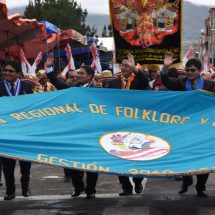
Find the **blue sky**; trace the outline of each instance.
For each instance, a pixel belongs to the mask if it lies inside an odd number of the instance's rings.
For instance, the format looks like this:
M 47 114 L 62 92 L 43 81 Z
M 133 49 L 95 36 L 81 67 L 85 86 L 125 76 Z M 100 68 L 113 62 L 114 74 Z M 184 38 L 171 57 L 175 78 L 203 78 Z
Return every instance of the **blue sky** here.
M 82 5 L 82 8 L 86 8 L 87 9 L 89 13 L 98 13 L 107 14 L 109 13 L 108 6 L 108 0 L 75 0 Z M 6 0 L 9 9 L 10 8 L 11 8 L 19 6 L 25 6 L 28 4 L 29 0 L 16 0 L 18 1 L 10 0 Z M 215 0 L 186 0 L 193 3 L 203 5 L 208 5 L 212 7 L 215 7 Z

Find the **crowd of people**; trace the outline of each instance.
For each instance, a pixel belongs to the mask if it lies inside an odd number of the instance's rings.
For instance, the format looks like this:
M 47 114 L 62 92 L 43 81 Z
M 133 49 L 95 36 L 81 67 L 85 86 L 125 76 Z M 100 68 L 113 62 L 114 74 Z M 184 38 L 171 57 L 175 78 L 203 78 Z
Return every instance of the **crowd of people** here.
M 46 63 L 46 70 L 38 70 L 35 77 L 23 76 L 20 62 L 12 61 L 6 62 L 2 67 L 2 79 L 0 83 L 0 96 L 16 96 L 25 94 L 36 93 L 58 90 L 74 87 L 107 88 L 127 90 L 166 90 L 181 91 L 200 90 L 215 91 L 215 83 L 213 74 L 209 75 L 202 72 L 202 62 L 194 57 L 188 60 L 185 67 L 180 63 L 174 65 L 172 53 L 167 53 L 161 70 L 159 65 L 152 65 L 136 66 L 134 58 L 130 53 L 127 58 L 122 60 L 120 73 L 114 75 L 111 71 L 103 71 L 100 75 L 96 75 L 92 67 L 88 65 L 83 65 L 77 70 L 71 70 L 67 72 L 65 76 L 56 73 L 54 66 L 54 57 L 48 57 Z M 79 196 L 82 192 L 86 191 L 86 198 L 95 198 L 97 180 L 99 175 L 95 172 L 86 172 L 86 183 L 83 181 L 84 171 L 64 168 L 65 177 L 65 181 L 72 181 L 74 188 L 74 192 L 70 195 L 74 198 Z M 6 192 L 3 199 L 7 200 L 14 199 L 16 195 L 15 188 L 15 182 L 14 171 L 17 160 L 10 158 L 2 157 L 0 160 L 0 180 L 2 169 L 5 180 Z M 19 161 L 20 166 L 22 195 L 27 198 L 31 195 L 30 185 L 30 175 L 31 163 L 26 161 Z M 197 181 L 196 188 L 198 197 L 207 197 L 206 190 L 206 184 L 209 174 L 197 175 Z M 121 196 L 131 195 L 133 191 L 133 187 L 128 176 L 119 176 L 119 181 L 122 187 L 122 192 L 118 193 Z M 183 176 L 180 194 L 187 192 L 188 188 L 193 182 L 192 176 Z M 142 193 L 143 189 L 142 182 L 143 178 L 132 177 L 135 186 L 134 191 L 138 194 Z

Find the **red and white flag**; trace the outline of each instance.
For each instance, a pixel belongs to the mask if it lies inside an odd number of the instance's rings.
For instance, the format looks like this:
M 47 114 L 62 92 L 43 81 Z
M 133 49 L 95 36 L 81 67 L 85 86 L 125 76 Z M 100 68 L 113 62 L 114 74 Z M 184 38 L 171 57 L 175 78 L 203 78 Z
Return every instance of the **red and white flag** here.
M 20 58 L 21 62 L 22 72 L 24 76 L 29 75 L 37 76 L 36 75 L 36 69 L 37 69 L 39 64 L 42 59 L 42 52 L 39 52 L 39 53 L 36 58 L 33 65 L 31 66 L 26 57 L 22 48 L 20 48 Z
M 31 66 L 27 59 L 26 58 L 22 48 L 19 49 L 21 64 L 22 72 L 24 76 L 28 75 L 29 70 L 30 72 Z
M 188 50 L 183 59 L 183 65 L 185 66 L 187 62 L 191 57 L 193 54 L 193 49 L 191 45 L 189 49 L 190 50 Z
M 209 68 L 208 69 L 208 64 L 209 58 L 208 60 L 208 55 L 205 55 L 203 59 L 204 72 L 208 72 Z
M 30 72 L 29 70 L 29 74 L 36 76 L 36 69 L 38 68 L 39 64 L 42 59 L 43 55 L 42 56 L 42 52 L 39 52 L 32 66 L 31 67 Z
M 93 57 L 93 61 L 91 65 L 92 69 L 93 68 L 95 72 L 95 74 L 100 74 L 102 72 L 102 68 L 101 65 L 100 60 L 96 46 L 96 44 L 94 43 L 92 43 L 91 48 L 92 55 Z
M 75 66 L 74 61 L 71 50 L 71 47 L 68 43 L 66 47 L 67 48 L 65 48 L 68 60 L 68 63 L 64 69 L 62 73 L 63 76 L 65 76 L 68 71 L 72 69 L 72 70 L 76 70 Z

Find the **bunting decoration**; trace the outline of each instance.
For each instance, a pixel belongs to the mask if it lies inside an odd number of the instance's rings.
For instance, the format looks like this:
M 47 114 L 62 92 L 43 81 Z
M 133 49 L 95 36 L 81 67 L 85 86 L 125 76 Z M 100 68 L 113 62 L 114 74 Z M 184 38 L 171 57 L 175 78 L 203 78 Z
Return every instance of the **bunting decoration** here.
M 36 69 L 38 68 L 39 64 L 42 59 L 42 52 L 39 52 L 39 53 L 36 58 L 32 66 L 30 64 L 28 61 L 22 48 L 18 49 L 20 50 L 20 58 L 21 62 L 22 72 L 24 76 L 31 75 L 36 76 Z
M 67 43 L 65 50 L 67 55 L 68 63 L 64 69 L 62 73 L 63 76 L 65 76 L 68 71 L 71 70 L 76 70 L 73 57 L 72 55 L 71 46 L 68 44 Z
M 22 48 L 19 49 L 20 57 L 22 72 L 22 74 L 25 76 L 27 76 L 30 70 L 31 70 L 31 66 L 27 59 L 26 58 L 25 54 L 24 53 Z
M 91 50 L 93 58 L 93 61 L 91 65 L 95 72 L 95 74 L 100 74 L 102 71 L 102 69 L 99 56 L 97 49 L 96 44 L 93 42 L 91 46 Z
M 208 67 L 209 61 L 209 59 L 207 54 L 206 53 L 203 59 L 203 63 L 204 71 L 207 72 L 209 71 L 209 65 Z
M 43 52 L 39 52 L 32 66 L 31 67 L 30 71 L 28 72 L 32 75 L 36 75 L 36 72 L 37 68 L 38 68 L 43 56 L 42 53 Z
M 193 48 L 191 45 L 190 47 L 186 53 L 183 59 L 183 65 L 185 66 L 188 60 L 192 57 L 193 53 Z

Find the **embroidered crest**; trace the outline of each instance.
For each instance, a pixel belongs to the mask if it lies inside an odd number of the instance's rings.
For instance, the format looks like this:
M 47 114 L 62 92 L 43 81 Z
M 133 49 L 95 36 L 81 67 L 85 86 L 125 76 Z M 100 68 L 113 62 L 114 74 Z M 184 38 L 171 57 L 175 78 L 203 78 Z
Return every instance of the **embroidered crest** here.
M 100 139 L 100 143 L 103 148 L 109 153 L 115 156 L 123 159 L 137 161 L 141 161 L 154 160 L 165 156 L 169 153 L 171 148 L 169 143 L 162 139 L 148 134 L 137 132 L 113 132 L 115 133 L 110 133 L 103 135 Z

